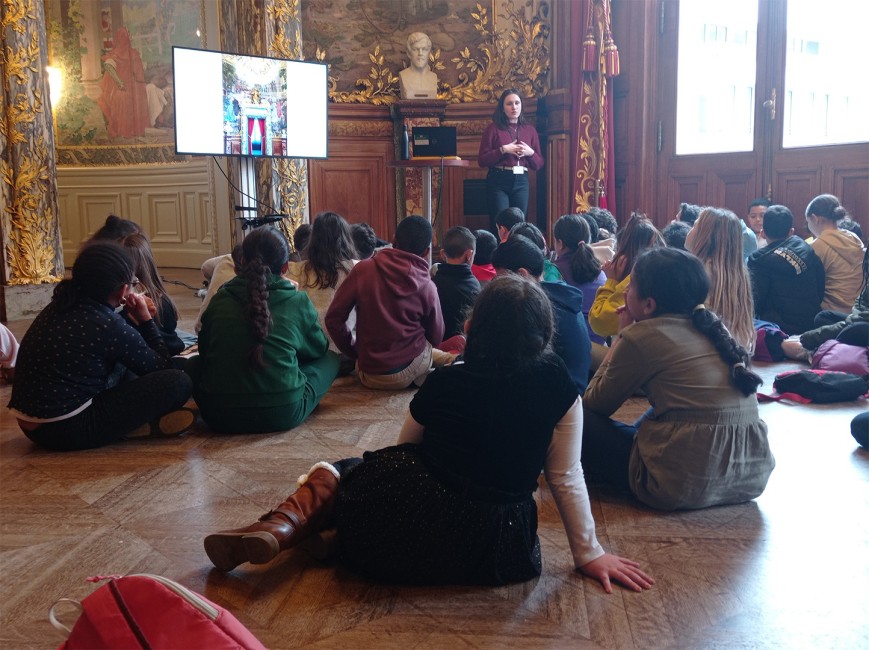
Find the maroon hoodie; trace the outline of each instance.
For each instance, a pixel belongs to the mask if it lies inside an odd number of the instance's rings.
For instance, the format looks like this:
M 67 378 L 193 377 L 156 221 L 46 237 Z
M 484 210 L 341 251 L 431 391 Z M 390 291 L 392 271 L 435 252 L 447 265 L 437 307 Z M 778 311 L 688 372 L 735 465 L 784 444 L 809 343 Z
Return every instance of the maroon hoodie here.
M 361 371 L 372 374 L 387 374 L 405 366 L 425 350 L 426 340 L 434 346 L 442 342 L 444 327 L 436 288 L 430 277 L 428 263 L 420 256 L 394 248 L 385 248 L 378 250 L 372 258 L 359 262 L 337 290 L 325 317 L 326 328 L 336 345 L 344 354 L 357 359 Z M 356 342 L 347 326 L 348 315 L 356 308 Z

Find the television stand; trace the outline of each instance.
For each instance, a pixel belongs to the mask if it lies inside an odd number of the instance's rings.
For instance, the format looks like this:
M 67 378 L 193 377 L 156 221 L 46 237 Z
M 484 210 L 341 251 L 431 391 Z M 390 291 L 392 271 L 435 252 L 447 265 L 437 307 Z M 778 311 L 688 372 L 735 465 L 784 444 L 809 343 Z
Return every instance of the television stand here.
M 238 235 L 238 239 L 242 238 L 247 230 L 278 222 L 288 216 L 280 213 L 258 214 L 262 206 L 268 207 L 268 203 L 259 199 L 257 182 L 256 163 L 259 158 L 253 157 L 240 157 L 238 161 L 238 184 L 234 187 L 236 200 L 235 209 L 239 214 L 236 218 L 240 223 L 241 231 Z

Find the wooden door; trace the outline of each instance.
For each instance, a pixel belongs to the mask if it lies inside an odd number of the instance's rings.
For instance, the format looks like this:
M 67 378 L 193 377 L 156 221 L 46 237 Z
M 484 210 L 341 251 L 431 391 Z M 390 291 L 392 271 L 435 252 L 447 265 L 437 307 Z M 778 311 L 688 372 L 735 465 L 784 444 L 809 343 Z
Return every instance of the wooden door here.
M 764 196 L 793 210 L 797 230 L 805 236 L 804 210 L 811 198 L 822 193 L 836 194 L 869 235 L 869 129 L 866 118 L 868 94 L 856 71 L 860 40 L 844 38 L 842 32 L 855 17 L 849 11 L 863 9 L 859 0 L 837 0 L 824 7 L 806 0 L 733 0 L 727 3 L 684 2 L 661 0 L 657 147 L 659 151 L 657 221 L 661 225 L 674 216 L 681 202 L 723 206 L 743 217 L 752 198 Z

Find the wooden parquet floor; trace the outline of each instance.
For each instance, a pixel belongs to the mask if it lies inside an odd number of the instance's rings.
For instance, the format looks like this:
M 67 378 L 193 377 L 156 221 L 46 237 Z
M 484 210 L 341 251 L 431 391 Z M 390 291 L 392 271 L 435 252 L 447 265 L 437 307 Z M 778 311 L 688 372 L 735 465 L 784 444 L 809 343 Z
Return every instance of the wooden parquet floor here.
M 694 512 L 658 513 L 590 481 L 599 538 L 607 549 L 638 560 L 657 581 L 653 589 L 640 595 L 620 589 L 608 596 L 597 584 L 575 573 L 557 512 L 545 484 L 538 492 L 544 571 L 539 579 L 502 588 L 397 587 L 366 582 L 333 563 L 316 561 L 298 549 L 284 554 L 267 566 L 241 568 L 227 575 L 212 569 L 201 544 L 208 532 L 249 523 L 287 495 L 296 478 L 318 460 L 342 458 L 394 443 L 412 392 L 380 393 L 364 389 L 351 378 L 339 379 L 309 420 L 293 431 L 268 435 L 222 436 L 199 429 L 182 438 L 125 442 L 100 450 L 63 454 L 40 451 L 23 436 L 5 408 L 0 419 L 0 648 L 55 648 L 63 639 L 48 623 L 47 610 L 58 597 L 82 599 L 95 588 L 84 579 L 97 574 L 156 573 L 177 580 L 231 610 L 268 648 L 869 648 L 869 454 L 855 444 L 848 431 L 849 421 L 866 403 L 819 406 L 762 405 L 778 465 L 764 494 L 753 503 Z M 198 304 L 191 290 L 172 287 L 182 312 L 182 327 L 191 328 Z M 198 284 L 198 272 L 166 269 L 166 276 Z M 621 412 L 628 419 L 641 413 L 646 405 L 637 399 Z M 787 365 L 763 367 L 768 382 Z M 29 323 L 16 321 L 9 325 L 20 337 Z M 11 389 L 1 387 L 0 399 L 5 407 Z

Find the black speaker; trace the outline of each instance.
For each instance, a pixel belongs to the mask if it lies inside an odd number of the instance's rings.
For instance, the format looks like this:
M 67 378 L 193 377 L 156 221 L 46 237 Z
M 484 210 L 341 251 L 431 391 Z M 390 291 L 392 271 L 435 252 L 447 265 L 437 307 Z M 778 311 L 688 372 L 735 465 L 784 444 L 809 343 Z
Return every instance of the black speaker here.
M 488 215 L 486 196 L 486 183 L 485 179 L 465 179 L 463 182 L 463 210 L 464 216 Z

